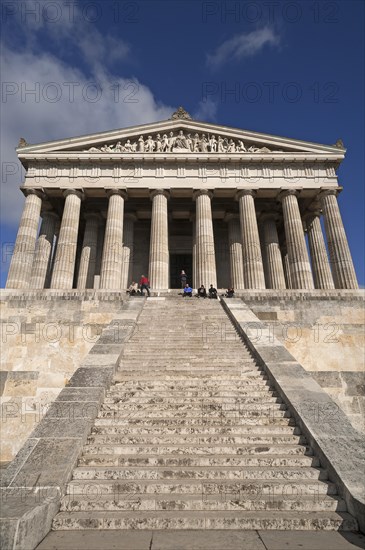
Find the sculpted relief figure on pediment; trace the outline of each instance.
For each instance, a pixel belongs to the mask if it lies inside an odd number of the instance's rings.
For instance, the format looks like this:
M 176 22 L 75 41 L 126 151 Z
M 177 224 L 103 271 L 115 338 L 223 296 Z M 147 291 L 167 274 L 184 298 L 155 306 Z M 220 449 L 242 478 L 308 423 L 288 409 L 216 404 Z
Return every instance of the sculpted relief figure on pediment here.
M 261 147 L 254 145 L 247 145 L 241 140 L 212 134 L 196 133 L 193 135 L 190 133 L 185 134 L 182 129 L 177 132 L 170 131 L 169 134 L 146 135 L 142 135 L 134 140 L 127 139 L 123 142 L 119 141 L 114 144 L 106 144 L 100 147 L 92 147 L 84 151 L 91 153 L 174 153 L 180 152 L 187 153 L 260 153 L 283 152 L 280 150 L 272 150 L 266 147 Z

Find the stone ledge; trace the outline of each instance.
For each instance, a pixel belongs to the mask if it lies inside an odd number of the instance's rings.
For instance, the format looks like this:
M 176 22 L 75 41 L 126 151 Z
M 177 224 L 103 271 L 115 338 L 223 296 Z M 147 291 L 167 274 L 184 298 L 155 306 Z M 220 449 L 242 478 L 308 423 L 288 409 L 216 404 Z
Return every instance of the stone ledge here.
M 296 360 L 279 341 L 269 332 L 269 328 L 265 326 L 241 299 L 222 299 L 222 305 L 250 349 L 268 376 L 272 384 L 288 407 L 297 424 L 307 439 L 309 444 L 317 455 L 323 467 L 327 469 L 330 479 L 336 483 L 340 494 L 346 502 L 349 511 L 357 520 L 361 531 L 365 533 L 365 487 L 361 474 L 365 469 L 365 447 L 362 435 L 354 429 L 345 414 L 304 368 Z M 270 358 L 270 349 L 275 349 L 275 355 Z M 282 354 L 276 352 L 281 346 Z
M 141 300 L 133 304 L 126 302 L 122 308 L 128 312 L 127 319 L 113 319 L 102 332 L 98 340 L 66 386 L 59 395 L 6 470 L 1 471 L 2 506 L 0 523 L 2 546 L 4 550 L 33 550 L 50 530 L 53 518 L 59 510 L 60 502 L 77 461 L 79 455 L 98 413 L 106 391 L 110 387 L 125 343 L 133 332 L 137 320 L 145 302 Z M 118 348 L 113 354 L 101 354 L 108 358 L 107 365 L 93 364 L 87 367 L 87 358 L 92 350 L 109 346 L 111 341 L 116 334 L 116 326 L 118 330 L 117 336 Z M 92 357 L 98 357 L 98 351 L 94 351 Z M 115 293 L 106 292 L 108 296 L 114 295 L 115 300 Z

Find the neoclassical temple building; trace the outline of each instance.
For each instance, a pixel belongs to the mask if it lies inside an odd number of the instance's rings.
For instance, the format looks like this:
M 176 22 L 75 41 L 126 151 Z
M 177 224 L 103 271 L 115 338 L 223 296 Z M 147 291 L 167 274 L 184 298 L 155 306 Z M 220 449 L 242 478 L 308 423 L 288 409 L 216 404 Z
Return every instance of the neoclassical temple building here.
M 187 112 L 179 107 L 170 120 L 30 146 L 21 138 L 17 152 L 26 174 L 22 190 L 26 198 L 17 236 L 6 287 L 10 289 L 123 289 L 143 274 L 148 275 L 153 289 L 161 291 L 180 287 L 179 272 L 185 269 L 190 284 L 245 289 L 356 289 L 357 281 L 336 197 L 340 191 L 336 171 L 346 152 L 341 141 L 331 146 L 285 138 L 192 120 Z M 321 216 L 324 220 L 325 234 L 322 230 Z

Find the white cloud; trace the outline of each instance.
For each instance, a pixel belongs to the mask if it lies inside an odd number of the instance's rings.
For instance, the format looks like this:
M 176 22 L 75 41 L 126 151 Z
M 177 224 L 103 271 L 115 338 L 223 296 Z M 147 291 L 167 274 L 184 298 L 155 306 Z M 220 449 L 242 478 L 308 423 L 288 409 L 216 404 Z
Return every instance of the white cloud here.
M 193 114 L 193 118 L 197 120 L 206 121 L 215 121 L 218 107 L 218 104 L 209 97 L 204 101 L 200 101 L 197 110 Z
M 3 223 L 16 227 L 22 210 L 23 203 L 19 189 L 23 176 L 15 151 L 20 137 L 24 137 L 29 143 L 35 143 L 130 126 L 167 119 L 172 115 L 173 107 L 161 104 L 156 101 L 150 89 L 134 78 L 115 77 L 100 67 L 95 68 L 92 77 L 87 77 L 78 69 L 67 65 L 54 56 L 47 54 L 13 52 L 3 46 L 1 60 L 4 79 L 3 85 L 1 142 L 2 146 L 1 219 Z M 95 82 L 98 86 L 99 99 L 94 102 L 95 92 Z M 9 174 L 15 167 L 16 173 Z M 36 93 L 26 93 L 34 89 Z
M 221 44 L 213 54 L 207 54 L 207 64 L 212 68 L 217 68 L 230 59 L 234 59 L 239 61 L 245 58 L 253 56 L 262 50 L 265 45 L 276 47 L 280 45 L 280 36 L 272 29 L 268 27 L 262 28 L 248 33 L 244 33 L 237 35 Z

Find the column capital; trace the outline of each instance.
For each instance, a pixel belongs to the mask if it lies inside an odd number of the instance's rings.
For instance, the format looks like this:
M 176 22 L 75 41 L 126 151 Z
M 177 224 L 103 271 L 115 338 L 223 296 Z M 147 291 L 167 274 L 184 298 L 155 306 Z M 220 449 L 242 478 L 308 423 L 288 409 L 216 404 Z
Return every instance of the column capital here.
M 198 189 L 193 191 L 193 200 L 195 201 L 198 197 L 202 195 L 207 195 L 211 200 L 213 197 L 213 192 L 208 189 Z
M 272 220 L 276 223 L 279 219 L 280 217 L 278 213 L 279 212 L 271 211 L 272 212 L 264 211 L 266 212 L 261 212 L 259 216 L 259 220 L 260 222 L 264 222 L 268 220 Z
M 337 197 L 340 192 L 342 191 L 342 187 L 337 188 L 329 187 L 321 187 L 319 193 L 318 192 L 316 199 L 317 197 L 320 201 L 323 197 L 332 195 L 336 197 Z
M 83 190 L 70 188 L 72 189 L 64 189 L 62 192 L 64 197 L 66 198 L 70 195 L 75 195 L 81 200 L 82 200 L 84 199 L 84 195 Z
M 276 198 L 280 203 L 285 197 L 290 196 L 294 196 L 298 197 L 299 191 L 298 189 L 290 188 L 281 188 L 280 192 L 279 193 Z
M 223 219 L 223 221 L 228 223 L 233 220 L 239 220 L 240 218 L 238 213 L 235 213 L 230 212 L 226 213 Z
M 98 223 L 98 226 L 101 222 L 101 218 L 102 220 L 100 213 L 96 212 L 90 212 L 86 211 L 88 212 L 84 212 L 83 217 L 85 221 L 94 220 Z
M 43 207 L 42 206 L 41 215 L 42 219 L 48 218 L 52 218 L 57 221 L 60 219 L 60 218 L 57 212 L 56 212 L 52 209 L 43 209 Z
M 107 197 L 109 198 L 114 195 L 116 195 L 121 196 L 124 200 L 128 200 L 128 196 L 126 191 L 125 189 L 111 188 L 110 188 L 105 189 Z
M 163 195 L 167 199 L 171 198 L 170 197 L 170 193 L 168 190 L 162 189 L 153 189 L 155 190 L 150 190 L 149 196 L 150 194 L 150 198 L 152 201 L 154 197 L 158 195 Z
M 302 217 L 306 224 L 311 222 L 314 218 L 320 218 L 322 214 L 322 212 L 320 208 L 315 208 L 317 209 L 310 210 L 304 213 L 304 214 Z
M 128 220 L 134 223 L 139 220 L 136 214 L 134 213 L 125 213 L 124 215 L 124 219 L 127 220 Z
M 21 189 L 22 191 L 26 198 L 27 197 L 30 195 L 34 195 L 43 200 L 44 200 L 47 198 L 45 193 L 44 192 L 43 188 L 24 188 L 24 187 Z
M 256 197 L 257 193 L 257 189 L 238 189 L 235 195 L 235 200 L 239 200 L 241 197 L 246 196 L 251 196 L 254 198 Z

